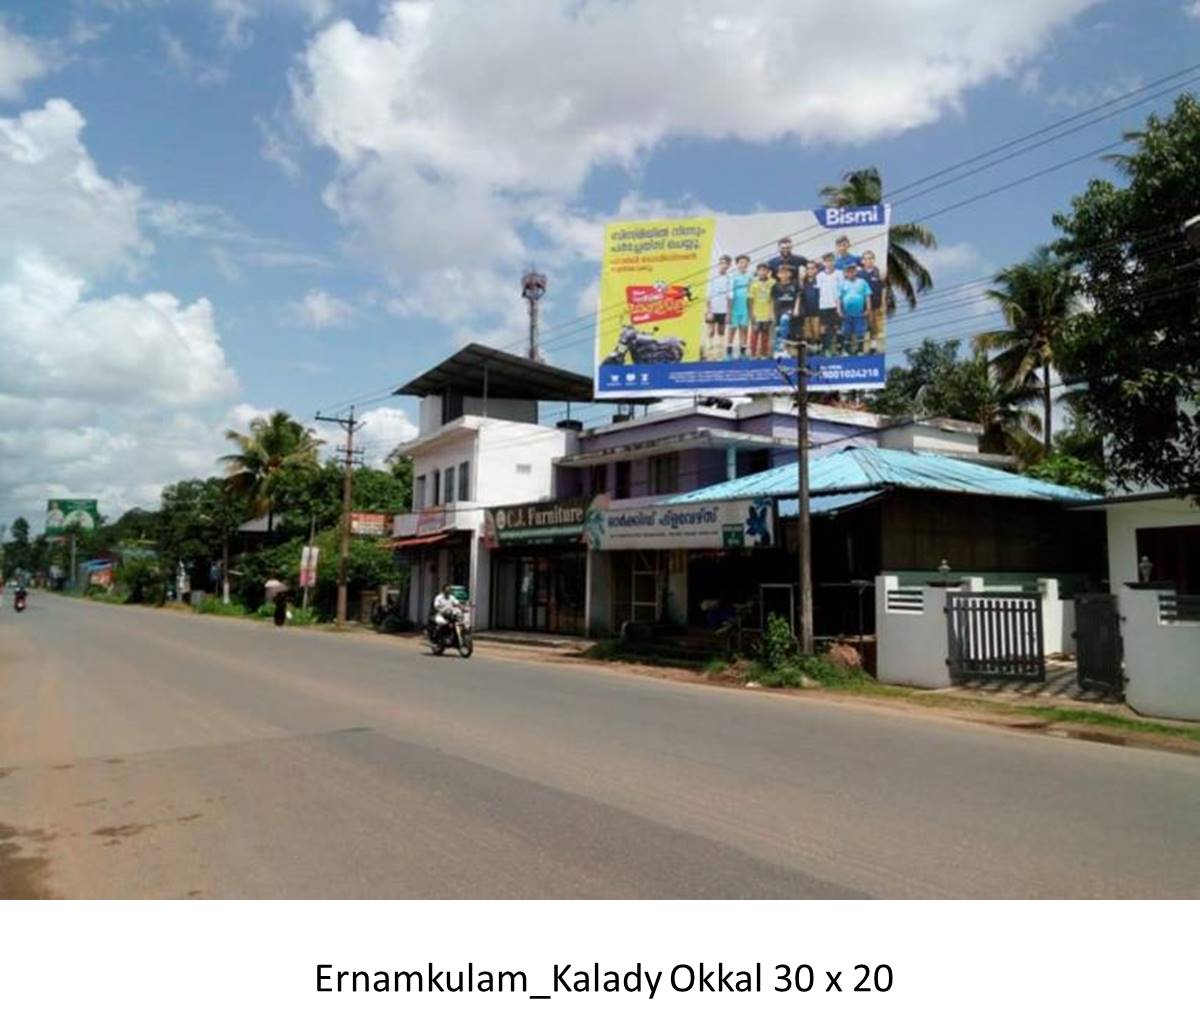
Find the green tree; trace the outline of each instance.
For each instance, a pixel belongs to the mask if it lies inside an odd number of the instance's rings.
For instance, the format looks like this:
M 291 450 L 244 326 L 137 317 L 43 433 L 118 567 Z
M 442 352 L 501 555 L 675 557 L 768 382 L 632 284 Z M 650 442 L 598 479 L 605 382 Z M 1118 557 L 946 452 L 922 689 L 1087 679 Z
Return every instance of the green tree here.
M 1138 144 L 1133 154 L 1114 160 L 1127 180 L 1123 185 L 1096 178 L 1052 221 L 1063 234 L 1053 248 L 1075 266 L 1088 308 L 1078 319 L 1061 357 L 1063 373 L 1086 386 L 1082 403 L 1083 418 L 1095 433 L 1107 438 L 1107 470 L 1123 486 L 1151 486 L 1199 496 L 1199 294 L 1198 227 L 1194 238 L 1184 225 L 1199 213 L 1200 108 L 1196 97 L 1183 94 L 1166 117 L 1150 116 L 1143 131 L 1129 136 Z
M 1007 388 L 993 376 L 985 355 L 962 356 L 962 344 L 957 340 L 936 341 L 927 339 L 907 353 L 907 364 L 890 368 L 885 387 L 871 397 L 867 406 L 876 413 L 921 419 L 942 417 L 979 423 L 983 430 L 979 445 L 983 452 L 1016 456 L 1023 465 L 1036 459 L 1039 446 L 1033 434 L 1039 427 L 1039 420 L 1029 409 L 1037 394 L 1031 387 Z
M 1004 389 L 1023 389 L 1039 387 L 1043 410 L 1042 424 L 1043 454 L 1047 458 L 1053 451 L 1053 396 L 1051 379 L 1071 328 L 1076 306 L 1076 280 L 1069 267 L 1047 247 L 1039 247 L 1028 260 L 1004 268 L 994 279 L 995 286 L 985 294 L 999 306 L 1008 327 L 977 334 L 975 344 L 981 351 L 993 354 L 990 364 Z
M 910 308 L 916 307 L 918 294 L 930 290 L 933 285 L 931 274 L 914 253 L 916 247 L 932 249 L 938 246 L 935 236 L 926 226 L 912 221 L 892 225 L 890 229 L 886 272 L 887 308 L 892 311 L 896 305 L 896 293 L 900 293 Z M 827 205 L 834 206 L 867 206 L 881 204 L 883 196 L 881 177 L 876 166 L 846 172 L 840 184 L 821 187 L 820 194 Z
M 267 417 L 257 417 L 250 423 L 250 431 L 244 434 L 231 429 L 226 432 L 226 438 L 237 445 L 237 451 L 220 458 L 226 465 L 228 483 L 233 492 L 246 498 L 250 509 L 257 516 L 267 515 L 269 536 L 272 531 L 277 504 L 274 489 L 277 478 L 285 468 L 312 468 L 317 466 L 317 451 L 321 444 L 312 431 L 293 419 L 287 412 L 276 410 Z

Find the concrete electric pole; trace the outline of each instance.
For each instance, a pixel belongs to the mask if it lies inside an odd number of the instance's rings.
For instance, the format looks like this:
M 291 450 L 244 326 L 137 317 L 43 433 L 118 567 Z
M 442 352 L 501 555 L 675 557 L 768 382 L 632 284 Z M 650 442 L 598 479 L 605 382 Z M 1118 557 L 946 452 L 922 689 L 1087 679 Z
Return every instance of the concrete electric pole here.
M 346 443 L 339 451 L 344 461 L 344 472 L 339 569 L 337 591 L 336 626 L 344 627 L 347 619 L 347 570 L 351 522 L 352 488 L 352 473 L 358 452 L 354 447 L 354 433 L 360 426 L 355 420 L 355 409 L 352 405 L 347 418 L 339 418 L 315 415 L 315 420 L 338 424 L 346 430 Z

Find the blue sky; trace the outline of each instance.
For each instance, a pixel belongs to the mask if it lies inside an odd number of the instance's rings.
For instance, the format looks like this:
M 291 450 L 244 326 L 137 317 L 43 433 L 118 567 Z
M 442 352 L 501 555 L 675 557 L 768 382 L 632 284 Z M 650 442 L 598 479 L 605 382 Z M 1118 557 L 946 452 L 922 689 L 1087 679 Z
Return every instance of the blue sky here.
M 805 4 L 739 13 L 727 2 L 387 3 L 370 0 L 9 0 L 0 10 L 0 518 L 23 513 L 39 525 L 46 495 L 100 495 L 105 514 L 153 503 L 164 482 L 214 472 L 223 429 L 276 406 L 306 417 L 351 395 L 369 395 L 365 444 L 375 458 L 412 431 L 414 407 L 373 398 L 472 339 L 517 347 L 524 319 L 517 278 L 530 262 L 551 275 L 544 320 L 552 360 L 585 372 L 591 361 L 591 301 L 602 220 L 701 209 L 738 213 L 815 207 L 818 187 L 854 167 L 877 164 L 889 189 L 1199 62 L 1198 4 L 1046 0 L 986 6 L 933 0 L 862 4 L 859 33 L 820 36 Z M 1108 166 L 1093 158 L 930 222 L 941 248 L 927 256 L 939 289 L 984 275 L 1052 237 L 1050 214 Z M 896 209 L 896 218 L 912 218 L 1106 143 L 1172 101 L 1168 95 Z M 893 336 L 915 342 L 927 324 L 981 312 L 967 307 L 900 322 Z M 948 328 L 955 335 L 988 327 L 983 319 Z

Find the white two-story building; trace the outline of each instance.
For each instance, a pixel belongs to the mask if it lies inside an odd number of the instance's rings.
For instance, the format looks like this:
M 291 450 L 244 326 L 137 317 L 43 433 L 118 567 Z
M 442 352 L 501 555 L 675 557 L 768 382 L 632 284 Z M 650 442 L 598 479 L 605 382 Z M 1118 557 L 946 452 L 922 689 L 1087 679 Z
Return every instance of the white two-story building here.
M 555 461 L 576 452 L 578 423 L 565 419 L 554 425 L 539 423 L 539 402 L 590 402 L 594 385 L 589 378 L 477 344 L 471 344 L 397 390 L 397 394 L 420 397 L 419 436 L 393 450 L 392 458 L 407 458 L 413 461 L 414 487 L 413 512 L 395 517 L 392 543 L 410 564 L 409 618 L 421 624 L 437 591 L 447 582 L 469 588 L 478 625 L 490 625 L 491 564 L 482 527 L 486 509 L 509 504 L 548 500 L 555 496 Z

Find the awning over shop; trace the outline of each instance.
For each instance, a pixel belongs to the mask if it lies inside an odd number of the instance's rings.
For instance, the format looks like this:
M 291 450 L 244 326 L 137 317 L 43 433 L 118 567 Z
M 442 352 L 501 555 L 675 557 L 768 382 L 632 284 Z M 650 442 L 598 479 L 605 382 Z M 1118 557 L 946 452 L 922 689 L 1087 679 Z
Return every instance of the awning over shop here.
M 461 533 L 454 531 L 445 531 L 432 534 L 391 540 L 386 545 L 390 548 L 395 550 L 436 545 L 443 543 Z
M 834 514 L 840 511 L 874 502 L 884 494 L 885 490 L 873 490 L 841 493 L 811 497 L 809 507 L 811 516 Z M 784 498 L 778 500 L 778 512 L 780 517 L 797 517 L 799 512 L 799 503 L 797 499 Z

